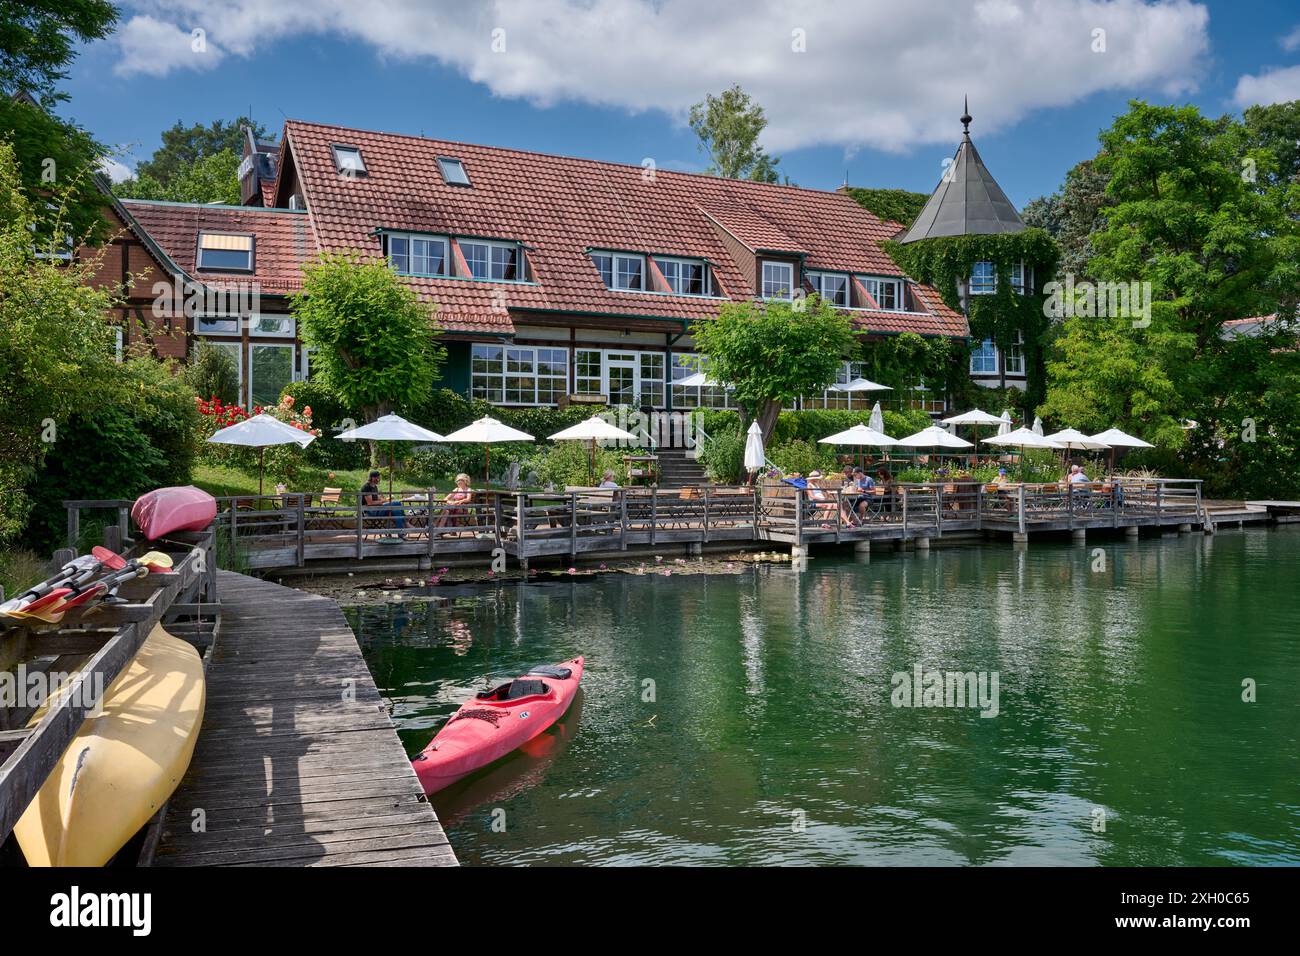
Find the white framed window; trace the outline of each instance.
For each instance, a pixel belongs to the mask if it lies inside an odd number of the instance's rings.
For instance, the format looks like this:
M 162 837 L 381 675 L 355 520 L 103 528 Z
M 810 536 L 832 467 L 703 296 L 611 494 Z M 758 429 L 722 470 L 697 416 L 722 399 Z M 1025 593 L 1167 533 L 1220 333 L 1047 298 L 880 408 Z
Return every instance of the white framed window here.
M 761 293 L 763 298 L 789 300 L 793 299 L 794 281 L 794 267 L 792 263 L 784 262 L 763 261 L 762 266 L 762 284 Z
M 816 409 L 869 410 L 880 397 L 880 393 L 870 392 L 847 392 L 828 388 L 819 395 L 801 399 L 800 404 L 803 408 Z M 862 362 L 843 362 L 836 378 L 836 384 L 844 385 L 857 378 L 867 378 L 867 365 Z
M 730 391 L 720 386 L 683 386 L 672 384 L 672 400 L 674 408 L 724 408 L 733 407 L 730 402 Z M 671 357 L 672 365 L 671 374 L 673 382 L 689 377 L 700 371 L 706 371 L 708 364 L 707 357 L 690 353 L 674 352 Z
M 236 335 L 240 334 L 243 320 L 240 316 L 222 315 L 200 315 L 195 318 L 195 326 L 196 332 L 202 335 Z
M 1022 332 L 1017 331 L 1013 342 L 1006 352 L 1005 367 L 1007 375 L 1025 375 L 1025 362 L 1024 339 Z
M 574 356 L 575 378 L 575 391 L 580 394 L 603 394 L 604 383 L 602 372 L 603 368 L 602 353 L 599 349 L 575 349 Z
M 864 276 L 859 279 L 868 293 L 875 301 L 879 309 L 890 311 L 904 311 L 904 300 L 901 280 L 894 278 L 870 276 Z
M 244 350 L 240 342 L 203 339 L 210 344 L 225 351 L 230 356 L 237 370 L 237 378 L 241 396 L 245 375 L 245 367 L 246 367 Z
M 709 281 L 707 268 L 704 262 L 700 260 L 660 257 L 656 257 L 655 262 L 665 279 L 669 287 L 677 295 L 709 295 Z
M 1014 293 L 1022 295 L 1026 293 L 1026 278 L 1027 272 L 1023 262 L 1017 262 L 1013 264 L 1011 271 L 1011 283 Z
M 404 233 L 390 233 L 385 236 L 389 261 L 395 271 L 404 275 L 432 277 L 447 275 L 448 243 L 447 238 Z
M 819 272 L 807 272 L 807 277 L 810 284 L 816 293 L 827 303 L 839 307 L 849 307 L 849 291 L 848 276 L 844 274 Z
M 974 264 L 971 277 L 970 290 L 970 295 L 983 295 L 995 293 L 997 283 L 996 268 L 992 262 L 986 261 L 981 261 Z
M 344 177 L 367 176 L 367 169 L 359 147 L 337 144 L 333 144 L 331 148 L 337 172 Z
M 248 367 L 251 406 L 277 406 L 283 388 L 295 380 L 295 347 L 291 345 L 255 343 L 248 346 Z
M 459 244 L 473 278 L 497 281 L 515 281 L 518 277 L 519 248 L 517 244 L 478 240 L 462 240 Z
M 997 357 L 998 351 L 990 339 L 986 339 L 977 346 L 971 349 L 969 372 L 974 375 L 997 374 Z
M 553 405 L 567 392 L 568 370 L 568 350 L 564 348 L 534 347 L 474 343 L 471 347 L 471 396 L 496 404 L 515 405 Z
M 639 382 L 639 392 L 636 404 L 639 407 L 647 406 L 657 408 L 665 407 L 665 356 L 663 352 L 655 351 L 642 351 L 640 355 Z
M 259 313 L 249 317 L 248 323 L 250 336 L 294 337 L 296 331 L 296 321 L 293 315 Z
M 254 271 L 254 237 L 250 234 L 217 233 L 204 231 L 199 234 L 197 258 L 197 268 L 203 270 L 249 272 Z

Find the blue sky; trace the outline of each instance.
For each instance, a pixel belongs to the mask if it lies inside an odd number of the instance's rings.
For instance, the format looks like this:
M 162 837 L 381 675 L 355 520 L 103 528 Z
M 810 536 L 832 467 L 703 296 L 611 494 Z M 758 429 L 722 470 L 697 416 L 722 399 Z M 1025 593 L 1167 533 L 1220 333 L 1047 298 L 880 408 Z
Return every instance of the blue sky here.
M 974 137 L 987 163 L 1017 206 L 1057 187 L 1069 166 L 1095 152 L 1096 133 L 1133 97 L 1196 104 L 1209 113 L 1237 112 L 1250 101 L 1300 97 L 1300 5 L 1282 0 L 1169 0 L 928 0 L 833 3 L 727 0 L 701 19 L 699 0 L 594 0 L 501 0 L 476 4 L 390 0 L 383 10 L 342 0 L 126 0 L 117 36 L 84 48 L 65 87 L 71 99 L 62 109 L 106 143 L 128 148 L 127 166 L 149 155 L 167 126 L 251 114 L 274 130 L 288 117 L 639 164 L 648 157 L 664 168 L 696 170 L 707 164 L 683 118 L 687 105 L 736 81 L 755 94 L 772 118 L 769 141 L 785 173 L 801 186 L 831 189 L 842 183 L 930 191 L 957 143 L 962 93 L 970 93 Z M 1096 50 L 1098 29 L 1105 30 L 1105 50 Z

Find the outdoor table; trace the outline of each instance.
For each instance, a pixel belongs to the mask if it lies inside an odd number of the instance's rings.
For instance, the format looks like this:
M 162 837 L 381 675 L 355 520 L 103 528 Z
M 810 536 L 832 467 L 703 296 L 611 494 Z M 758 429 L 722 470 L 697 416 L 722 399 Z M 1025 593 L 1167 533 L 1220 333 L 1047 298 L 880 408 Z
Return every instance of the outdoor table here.
M 623 456 L 623 460 L 627 468 L 627 479 L 630 485 L 640 478 L 647 485 L 653 484 L 657 477 L 659 459 L 657 455 L 632 456 Z M 642 464 L 646 467 L 636 467 Z

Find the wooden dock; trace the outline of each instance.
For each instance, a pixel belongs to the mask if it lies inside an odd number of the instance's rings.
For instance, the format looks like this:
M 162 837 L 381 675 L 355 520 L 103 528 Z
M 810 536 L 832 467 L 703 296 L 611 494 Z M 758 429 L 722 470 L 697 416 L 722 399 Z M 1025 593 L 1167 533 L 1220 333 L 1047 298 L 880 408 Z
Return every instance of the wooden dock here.
M 207 671 L 207 703 L 201 735 L 188 774 L 170 801 L 154 861 L 157 866 L 398 866 L 457 865 L 448 839 L 423 793 L 349 626 L 334 601 L 223 570 L 217 575 L 223 613 Z

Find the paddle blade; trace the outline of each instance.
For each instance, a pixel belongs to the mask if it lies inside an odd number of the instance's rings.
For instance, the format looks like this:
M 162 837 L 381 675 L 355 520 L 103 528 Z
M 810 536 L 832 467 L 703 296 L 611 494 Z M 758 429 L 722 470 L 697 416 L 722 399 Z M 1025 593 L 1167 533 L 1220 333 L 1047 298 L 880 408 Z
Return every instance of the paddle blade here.
M 102 566 L 111 570 L 121 570 L 126 565 L 126 560 L 120 555 L 103 546 L 95 546 L 92 550 L 91 554 Z
M 67 596 L 74 593 L 70 588 L 58 588 L 29 602 L 17 610 L 21 613 L 28 615 L 37 615 L 43 610 L 62 601 Z
M 83 605 L 107 591 L 107 587 L 103 583 L 98 582 L 76 594 L 69 597 L 58 605 L 51 609 L 61 614 L 70 609 Z
M 164 553 L 156 551 L 152 551 L 143 555 L 136 559 L 139 564 L 143 565 L 153 572 L 169 570 L 173 568 L 174 563 L 171 557 Z
M 70 589 L 65 588 L 56 590 L 19 610 L 8 612 L 7 616 L 23 620 L 31 619 L 38 620 L 48 623 L 58 623 L 63 617 L 61 606 L 64 598 L 73 593 Z

